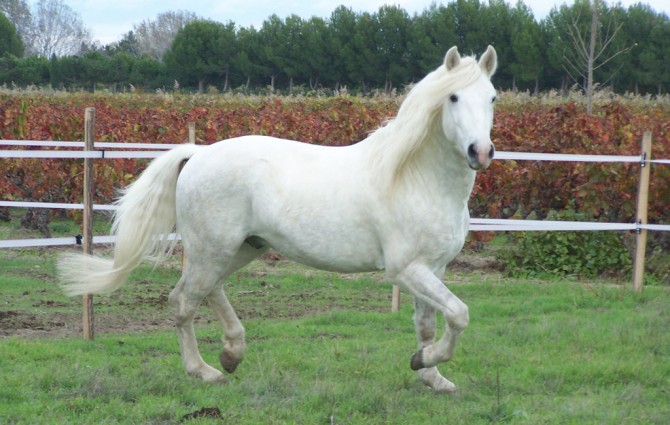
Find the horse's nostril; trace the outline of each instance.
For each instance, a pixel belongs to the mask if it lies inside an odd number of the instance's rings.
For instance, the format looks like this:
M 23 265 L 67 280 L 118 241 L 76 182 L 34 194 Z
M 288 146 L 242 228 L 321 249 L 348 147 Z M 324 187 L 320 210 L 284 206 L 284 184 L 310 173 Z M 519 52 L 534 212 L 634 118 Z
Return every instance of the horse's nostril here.
M 490 150 L 489 153 L 489 159 L 493 159 L 495 151 L 495 149 L 493 145 L 492 145 Z
M 475 144 L 470 144 L 468 148 L 468 156 L 472 158 L 476 158 L 477 156 L 477 152 L 475 146 Z

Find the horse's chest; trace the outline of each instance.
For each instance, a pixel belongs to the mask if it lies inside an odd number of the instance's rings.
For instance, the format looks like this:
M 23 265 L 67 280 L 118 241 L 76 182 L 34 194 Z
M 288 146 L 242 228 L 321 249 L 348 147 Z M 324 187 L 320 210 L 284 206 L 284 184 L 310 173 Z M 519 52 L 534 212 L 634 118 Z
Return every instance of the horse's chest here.
M 454 255 L 462 248 L 468 231 L 469 215 L 466 208 L 462 211 L 452 211 L 448 214 L 442 215 L 433 222 L 428 222 L 422 231 L 431 242 L 428 242 L 428 246 L 435 249 L 448 251 Z
M 402 251 L 412 251 L 412 255 L 417 255 L 428 258 L 432 258 L 441 263 L 451 261 L 463 247 L 468 230 L 469 214 L 466 207 L 452 205 L 434 205 L 421 213 L 403 217 L 397 222 L 398 228 L 402 228 L 398 239 L 393 242 L 402 245 Z

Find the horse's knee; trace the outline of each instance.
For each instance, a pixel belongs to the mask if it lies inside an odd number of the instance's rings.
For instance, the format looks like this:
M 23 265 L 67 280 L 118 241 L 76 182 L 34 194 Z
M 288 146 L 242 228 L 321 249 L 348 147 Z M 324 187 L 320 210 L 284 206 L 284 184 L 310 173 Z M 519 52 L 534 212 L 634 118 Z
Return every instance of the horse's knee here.
M 448 319 L 449 326 L 456 331 L 459 332 L 463 331 L 469 324 L 469 309 L 467 305 L 462 302 L 455 311 L 451 313 Z

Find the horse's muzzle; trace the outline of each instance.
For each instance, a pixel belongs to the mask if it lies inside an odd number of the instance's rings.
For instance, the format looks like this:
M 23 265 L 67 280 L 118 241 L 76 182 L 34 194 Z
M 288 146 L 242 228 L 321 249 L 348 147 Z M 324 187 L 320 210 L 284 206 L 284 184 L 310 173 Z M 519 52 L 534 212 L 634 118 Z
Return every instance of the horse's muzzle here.
M 494 145 L 490 142 L 484 142 L 482 143 L 473 143 L 469 145 L 467 152 L 467 159 L 469 167 L 474 170 L 477 171 L 486 169 L 490 165 L 495 153 Z

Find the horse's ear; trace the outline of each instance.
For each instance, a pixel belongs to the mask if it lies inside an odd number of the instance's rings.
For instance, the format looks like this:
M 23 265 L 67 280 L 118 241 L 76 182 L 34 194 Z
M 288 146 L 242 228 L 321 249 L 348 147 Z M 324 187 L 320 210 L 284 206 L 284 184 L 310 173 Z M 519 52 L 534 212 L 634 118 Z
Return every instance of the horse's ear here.
M 453 46 L 453 47 L 449 49 L 445 57 L 445 65 L 448 71 L 456 67 L 460 62 L 460 55 L 456 46 Z
M 494 48 L 489 45 L 485 53 L 481 57 L 479 61 L 479 65 L 489 78 L 495 73 L 497 66 L 497 54 Z

